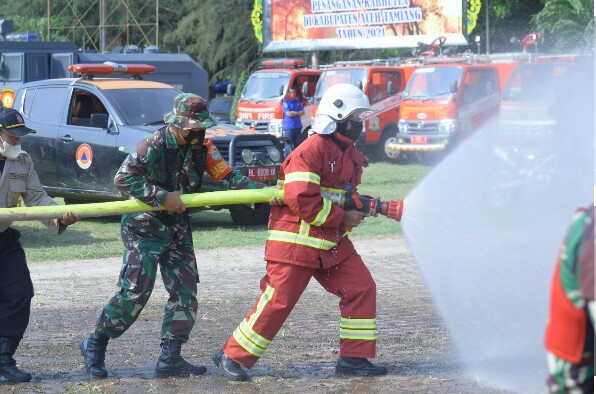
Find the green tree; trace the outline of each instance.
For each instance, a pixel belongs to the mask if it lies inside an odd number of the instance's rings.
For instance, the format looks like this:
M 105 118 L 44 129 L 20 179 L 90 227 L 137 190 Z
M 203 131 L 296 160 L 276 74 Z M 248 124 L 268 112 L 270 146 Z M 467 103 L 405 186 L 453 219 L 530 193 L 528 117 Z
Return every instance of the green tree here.
M 534 16 L 533 21 L 537 28 L 550 34 L 556 50 L 564 52 L 594 47 L 594 4 L 593 0 L 546 0 L 544 8 L 539 13 Z
M 232 106 L 230 110 L 230 119 L 233 124 L 237 121 L 237 106 L 241 93 L 245 86 L 248 79 L 248 74 L 245 69 L 240 75 L 236 89 Z
M 189 54 L 208 71 L 211 83 L 231 77 L 233 81 L 237 81 L 242 72 L 251 69 L 261 56 L 262 46 L 255 37 L 250 17 L 254 1 L 244 0 L 191 0 L 177 5 L 178 9 L 174 11 L 178 22 L 175 29 L 165 33 L 164 42 L 169 51 L 181 51 Z
M 515 42 L 511 42 L 513 37 L 520 39 L 529 33 L 533 31 L 534 28 L 531 22 L 531 17 L 542 9 L 543 5 L 543 0 L 527 0 L 523 1 L 515 0 L 482 0 L 482 5 L 477 25 L 470 35 L 471 48 L 475 53 L 477 49 L 474 44 L 474 39 L 476 35 L 480 36 L 482 49 L 480 51 L 485 52 L 486 22 L 486 13 L 488 12 L 489 19 L 490 53 L 501 52 L 518 52 L 522 48 Z

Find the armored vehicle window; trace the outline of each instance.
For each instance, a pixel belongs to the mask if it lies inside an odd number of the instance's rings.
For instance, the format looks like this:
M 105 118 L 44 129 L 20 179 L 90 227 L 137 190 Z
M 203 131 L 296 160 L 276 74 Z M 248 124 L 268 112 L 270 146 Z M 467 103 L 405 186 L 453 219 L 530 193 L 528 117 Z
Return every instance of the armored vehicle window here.
M 5 53 L 0 56 L 0 81 L 16 82 L 23 81 L 23 77 L 24 53 Z
M 27 93 L 27 100 L 32 99 L 30 113 L 29 115 L 31 119 L 42 123 L 58 124 L 62 123 L 61 120 L 62 112 L 64 103 L 67 101 L 68 87 L 49 87 L 47 88 L 37 88 L 34 95 L 31 95 L 32 91 Z
M 28 66 L 26 71 L 27 75 L 27 82 L 36 81 L 49 78 L 49 69 L 46 54 L 27 54 L 27 62 Z

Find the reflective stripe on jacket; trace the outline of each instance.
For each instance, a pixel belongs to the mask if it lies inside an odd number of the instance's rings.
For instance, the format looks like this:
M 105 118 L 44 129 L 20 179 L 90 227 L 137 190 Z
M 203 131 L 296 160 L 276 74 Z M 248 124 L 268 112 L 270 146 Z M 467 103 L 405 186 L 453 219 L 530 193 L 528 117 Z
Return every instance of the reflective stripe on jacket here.
M 285 206 L 272 206 L 269 224 L 269 234 L 264 259 L 275 261 L 320 268 L 327 268 L 336 264 L 356 252 L 351 242 L 346 236 L 346 230 L 342 224 L 344 209 L 321 197 L 321 190 L 343 191 L 347 183 L 355 190 L 361 179 L 362 167 L 367 165 L 365 157 L 352 145 L 343 152 L 333 136 L 313 135 L 301 144 L 282 164 L 278 182 L 283 185 Z

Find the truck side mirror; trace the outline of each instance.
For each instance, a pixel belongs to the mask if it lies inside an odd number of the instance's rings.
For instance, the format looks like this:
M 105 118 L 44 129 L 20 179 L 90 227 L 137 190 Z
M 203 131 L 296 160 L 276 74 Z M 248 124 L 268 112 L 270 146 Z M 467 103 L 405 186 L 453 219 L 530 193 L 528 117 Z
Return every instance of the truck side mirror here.
M 98 128 L 107 129 L 108 123 L 108 115 L 106 114 L 91 114 L 90 117 L 90 126 L 93 127 Z
M 234 95 L 235 91 L 235 86 L 230 83 L 230 84 L 227 85 L 226 92 L 227 95 L 230 96 Z
M 279 96 L 283 96 L 284 94 L 284 85 L 280 85 L 279 88 Z
M 304 98 L 309 97 L 309 84 L 308 82 L 304 82 L 301 89 L 302 95 Z
M 454 94 L 457 93 L 458 87 L 458 81 L 456 80 L 452 80 L 450 84 L 450 92 Z
M 393 81 L 389 80 L 391 81 L 388 81 L 387 86 L 387 91 L 389 95 L 390 95 L 394 94 L 393 85 Z

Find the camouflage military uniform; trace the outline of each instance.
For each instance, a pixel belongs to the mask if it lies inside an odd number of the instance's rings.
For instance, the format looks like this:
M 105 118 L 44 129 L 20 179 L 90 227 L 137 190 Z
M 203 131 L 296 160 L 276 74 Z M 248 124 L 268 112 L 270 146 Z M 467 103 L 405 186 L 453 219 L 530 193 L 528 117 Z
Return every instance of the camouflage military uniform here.
M 186 342 L 194 325 L 197 309 L 197 292 L 198 274 L 192 239 L 192 230 L 188 214 L 170 214 L 164 211 L 123 215 L 121 226 L 121 234 L 125 247 L 122 268 L 117 285 L 122 289 L 106 304 L 97 322 L 97 332 L 112 338 L 119 337 L 134 323 L 151 295 L 159 265 L 165 288 L 170 296 L 165 308 L 161 337 L 165 341 L 177 340 Z M 120 168 L 115 178 L 115 185 L 125 193 L 155 207 L 162 206 L 168 192 L 195 193 L 200 190 L 203 168 L 223 189 L 258 188 L 265 186 L 250 180 L 227 165 L 216 148 L 208 139 L 179 146 L 168 125 L 139 143 Z M 171 123 L 181 128 L 192 128 L 191 119 L 171 113 L 165 123 Z M 214 124 L 209 118 L 201 125 L 206 128 Z M 184 102 L 175 104 L 184 111 Z
M 561 251 L 553 279 L 550 314 L 545 343 L 548 351 L 547 357 L 549 373 L 547 384 L 550 393 L 593 393 L 594 385 L 594 324 L 595 314 L 594 289 L 594 209 L 588 208 L 579 211 L 574 217 Z

